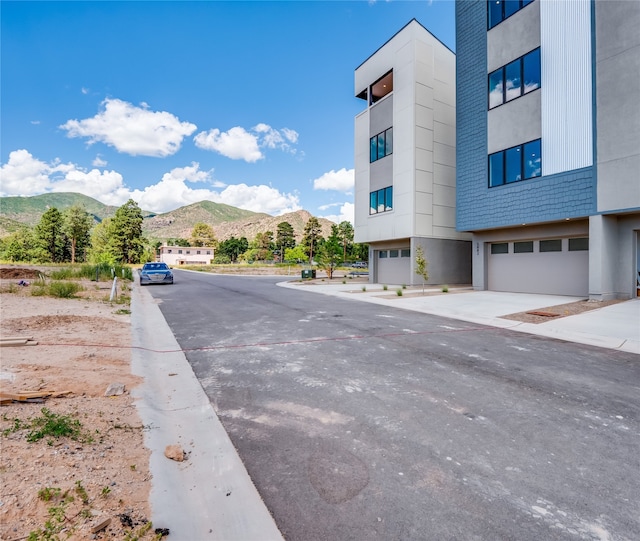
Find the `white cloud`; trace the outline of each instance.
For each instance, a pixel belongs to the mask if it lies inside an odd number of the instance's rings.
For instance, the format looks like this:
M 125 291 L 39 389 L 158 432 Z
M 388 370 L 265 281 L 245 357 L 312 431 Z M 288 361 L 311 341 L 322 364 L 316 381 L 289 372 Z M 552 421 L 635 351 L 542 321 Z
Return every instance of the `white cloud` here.
M 44 162 L 33 157 L 27 150 L 21 149 L 10 153 L 8 162 L 1 167 L 0 172 L 2 191 L 1 196 L 29 196 L 52 192 L 74 192 L 81 193 L 99 200 L 105 204 L 119 205 L 125 202 L 129 196 L 129 191 L 123 184 L 123 177 L 115 171 L 85 170 L 73 164 L 63 164 L 58 160 L 48 163 Z
M 204 200 L 208 200 L 258 212 L 277 215 L 300 210 L 299 197 L 295 194 L 283 193 L 272 187 L 264 185 L 250 186 L 244 183 L 228 186 L 212 178 L 213 171 L 201 171 L 197 162 L 185 167 L 175 168 L 164 174 L 159 182 L 142 190 L 132 190 L 125 185 L 121 174 L 115 171 L 86 170 L 74 164 L 63 164 L 58 160 L 48 163 L 34 158 L 27 150 L 21 149 L 10 153 L 8 162 L 0 167 L 0 196 L 29 196 L 55 192 L 78 192 L 94 198 L 105 204 L 119 206 L 132 197 L 144 210 L 162 213 L 186 205 Z M 195 183 L 205 184 L 203 188 L 194 188 L 189 185 Z
M 321 216 L 338 224 L 343 221 L 347 221 L 354 225 L 354 204 L 352 203 L 346 202 L 341 204 L 340 212 L 339 214 L 329 215 Z M 330 206 L 335 206 L 333 205 L 327 205 Z
M 313 186 L 314 190 L 334 190 L 344 192 L 349 192 L 354 186 L 354 169 L 347 170 L 343 168 L 337 171 L 331 170 L 313 181 Z
M 10 152 L 8 162 L 0 167 L 0 192 L 1 196 L 23 195 L 27 196 L 40 194 L 46 191 L 50 183 L 49 174 L 51 171 L 52 167 L 41 161 L 36 159 L 25 149 Z
M 231 159 L 242 159 L 250 163 L 256 162 L 264 157 L 258 146 L 258 141 L 257 136 L 248 132 L 243 127 L 233 127 L 227 132 L 221 132 L 217 129 L 213 129 L 208 132 L 201 132 L 195 136 L 194 141 L 197 147 L 206 150 L 211 150 Z
M 82 120 L 69 120 L 59 128 L 66 130 L 68 137 L 88 137 L 90 145 L 99 141 L 115 148 L 120 152 L 132 155 L 141 155 L 157 157 L 164 157 L 175 154 L 180 148 L 183 138 L 190 135 L 196 130 L 197 126 L 188 122 L 182 122 L 171 113 L 150 111 L 145 103 L 140 108 L 119 99 L 105 99 L 102 103 L 103 109 L 94 117 Z
M 281 193 L 280 191 L 272 187 L 264 185 L 250 186 L 243 183 L 240 184 L 227 186 L 213 201 L 256 212 L 261 212 L 278 216 L 289 212 L 293 212 L 301 209 L 298 196 L 294 194 Z
M 194 138 L 196 146 L 205 150 L 211 150 L 231 159 L 241 159 L 247 162 L 252 163 L 264 158 L 264 152 L 260 149 L 278 149 L 296 155 L 297 150 L 294 146 L 298 140 L 298 133 L 286 127 L 279 131 L 264 123 L 259 123 L 248 131 L 239 126 L 233 127 L 225 133 L 216 128 L 198 133 Z
M 92 165 L 95 167 L 104 167 L 107 165 L 107 161 L 102 159 L 100 155 L 97 155 L 95 159 L 93 160 Z

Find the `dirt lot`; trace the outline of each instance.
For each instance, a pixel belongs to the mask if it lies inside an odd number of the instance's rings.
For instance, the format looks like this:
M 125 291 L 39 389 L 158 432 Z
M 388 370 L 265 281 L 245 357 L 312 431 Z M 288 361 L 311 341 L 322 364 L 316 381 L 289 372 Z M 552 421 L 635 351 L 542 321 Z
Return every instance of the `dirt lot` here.
M 0 269 L 0 334 L 2 338 L 26 336 L 38 344 L 0 348 L 0 392 L 5 393 L 32 391 L 65 393 L 58 397 L 49 397 L 33 402 L 10 403 L 0 406 L 1 453 L 0 458 L 0 537 L 2 541 L 24 539 L 32 532 L 38 532 L 36 539 L 85 539 L 152 539 L 155 533 L 146 523 L 150 515 L 148 500 L 150 487 L 149 454 L 143 443 L 144 431 L 129 392 L 140 382 L 130 371 L 130 347 L 131 341 L 129 304 L 108 303 L 111 284 L 85 281 L 78 298 L 66 299 L 31 295 L 38 277 L 37 269 Z M 61 425 L 79 427 L 76 437 L 46 435 L 38 441 L 27 442 L 28 434 L 33 434 L 35 421 L 48 419 Z M 125 384 L 125 394 L 107 397 L 104 391 L 113 383 Z M 91 530 L 110 519 L 109 524 L 95 533 Z M 26 286 L 16 285 L 22 280 L 29 282 Z

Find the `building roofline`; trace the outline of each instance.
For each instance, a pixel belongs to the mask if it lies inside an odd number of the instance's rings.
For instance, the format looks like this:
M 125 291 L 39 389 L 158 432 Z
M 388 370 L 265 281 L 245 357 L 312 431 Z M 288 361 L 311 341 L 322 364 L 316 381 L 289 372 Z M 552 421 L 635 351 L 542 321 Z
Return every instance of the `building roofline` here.
M 396 32 L 370 55 L 359 65 L 355 69 L 356 71 L 367 62 L 399 34 L 415 21 L 422 28 L 454 55 L 456 53 L 451 49 L 443 42 L 423 25 L 415 18 L 413 18 Z

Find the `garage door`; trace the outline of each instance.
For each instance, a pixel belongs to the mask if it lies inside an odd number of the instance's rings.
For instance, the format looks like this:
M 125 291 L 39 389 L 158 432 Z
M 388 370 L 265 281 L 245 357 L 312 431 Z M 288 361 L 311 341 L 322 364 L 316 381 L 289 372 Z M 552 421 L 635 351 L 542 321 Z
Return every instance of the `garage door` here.
M 390 249 L 388 250 L 379 250 L 376 255 L 377 269 L 377 282 L 383 284 L 391 284 L 398 285 L 407 284 L 410 276 L 410 265 L 411 261 L 409 249 Z
M 583 296 L 588 296 L 588 238 L 572 238 L 568 239 L 549 239 L 525 241 L 488 243 L 488 289 L 498 291 Z

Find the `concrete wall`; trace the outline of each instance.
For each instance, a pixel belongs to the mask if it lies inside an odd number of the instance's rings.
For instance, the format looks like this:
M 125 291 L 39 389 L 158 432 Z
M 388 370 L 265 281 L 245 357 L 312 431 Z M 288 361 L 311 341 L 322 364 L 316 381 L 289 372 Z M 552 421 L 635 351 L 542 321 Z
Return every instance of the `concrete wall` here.
M 400 31 L 356 70 L 355 85 L 357 95 L 388 71 L 393 69 L 393 93 L 374 104 L 356 118 L 356 152 L 355 241 L 360 242 L 379 242 L 415 236 L 431 236 L 439 238 L 470 239 L 469 235 L 457 231 L 455 225 L 455 129 L 456 125 L 455 104 L 455 55 L 416 21 L 412 21 Z M 371 163 L 361 140 L 366 129 L 367 146 L 369 137 L 393 126 L 394 146 L 393 154 Z M 368 192 L 393 184 L 394 202 L 392 211 L 369 216 Z M 393 182 L 388 182 L 391 171 Z M 389 122 L 389 110 L 393 116 Z
M 640 15 L 640 2 L 610 0 L 606 2 L 595 2 L 596 24 L 596 60 L 597 150 L 598 194 L 598 211 L 603 212 L 619 209 L 640 208 Z
M 411 239 L 411 265 L 409 281 L 405 283 L 415 285 L 422 284 L 422 278 L 415 273 L 416 266 L 415 261 L 416 247 L 422 246 L 425 258 L 429 264 L 427 268 L 429 276 L 428 284 L 471 284 L 471 242 L 463 240 L 457 240 L 415 237 Z

